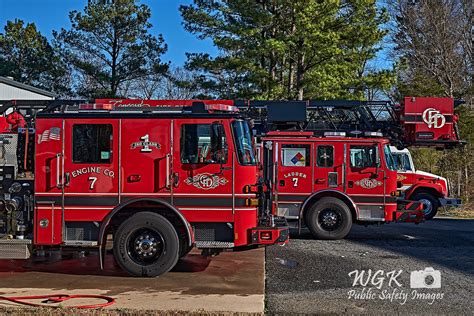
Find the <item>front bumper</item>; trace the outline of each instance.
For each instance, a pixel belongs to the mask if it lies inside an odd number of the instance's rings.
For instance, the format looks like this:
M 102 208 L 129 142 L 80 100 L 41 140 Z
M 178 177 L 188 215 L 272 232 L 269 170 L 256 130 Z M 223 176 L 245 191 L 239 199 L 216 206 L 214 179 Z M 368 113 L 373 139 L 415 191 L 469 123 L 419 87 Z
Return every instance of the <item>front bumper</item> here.
M 419 223 L 424 221 L 424 217 L 423 208 L 424 206 L 422 202 L 417 201 L 413 201 L 401 199 L 397 199 L 397 210 L 393 216 L 394 221 L 399 222 L 406 222 Z
M 287 222 L 285 218 L 279 217 L 274 217 L 273 224 L 268 226 L 260 226 L 252 228 L 250 233 L 251 235 L 251 245 L 263 245 L 280 244 L 284 244 L 288 243 L 289 237 L 289 227 Z
M 457 207 L 461 206 L 462 204 L 462 203 L 461 199 L 455 198 L 439 198 L 440 206 Z

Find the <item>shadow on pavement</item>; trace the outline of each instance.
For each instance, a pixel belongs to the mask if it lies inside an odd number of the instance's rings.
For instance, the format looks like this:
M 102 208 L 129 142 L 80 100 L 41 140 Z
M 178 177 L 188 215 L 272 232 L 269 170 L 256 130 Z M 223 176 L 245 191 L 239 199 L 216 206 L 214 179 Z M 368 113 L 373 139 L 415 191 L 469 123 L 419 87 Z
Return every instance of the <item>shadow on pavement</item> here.
M 398 255 L 403 256 L 409 256 L 426 261 L 434 265 L 440 265 L 469 274 L 474 275 L 474 219 L 469 219 L 435 218 L 434 220 L 428 221 L 418 225 L 406 223 L 392 223 L 388 224 L 363 226 L 359 225 L 354 226 L 345 241 L 356 243 L 393 252 L 393 255 L 383 254 L 388 259 L 396 259 Z M 292 231 L 291 238 L 305 240 L 314 239 L 308 230 L 304 229 L 299 237 L 296 230 Z
M 100 269 L 98 253 L 92 253 L 84 256 L 79 256 L 76 254 L 64 255 L 56 254 L 46 257 L 35 257 L 28 260 L 0 260 L 0 276 L 7 274 L 27 272 L 38 272 L 55 273 L 73 275 L 90 275 L 120 277 L 128 277 L 130 276 L 119 267 L 111 254 L 106 255 L 104 271 Z M 200 272 L 206 270 L 211 261 L 209 258 L 195 254 L 190 254 L 180 259 L 177 264 L 172 270 L 172 272 L 185 273 L 191 273 Z

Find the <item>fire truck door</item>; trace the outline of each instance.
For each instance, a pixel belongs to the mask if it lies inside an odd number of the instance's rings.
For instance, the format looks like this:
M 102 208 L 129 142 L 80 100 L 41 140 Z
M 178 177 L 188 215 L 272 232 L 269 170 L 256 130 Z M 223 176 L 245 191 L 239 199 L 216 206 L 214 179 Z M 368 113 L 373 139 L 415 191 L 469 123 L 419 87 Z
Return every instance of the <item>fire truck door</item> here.
M 377 143 L 372 144 L 364 143 L 352 143 L 347 146 L 347 160 L 346 187 L 346 192 L 354 201 L 357 204 L 359 220 L 374 221 L 380 221 L 384 220 L 385 214 L 384 210 L 385 208 L 385 173 L 381 161 L 380 155 L 382 154 Z
M 313 171 L 311 161 L 312 143 L 278 142 L 275 152 L 278 156 L 274 158 L 278 165 L 277 170 L 276 182 L 274 185 L 276 196 L 274 202 L 277 209 L 277 215 L 289 218 L 297 218 L 302 202 L 312 193 Z
M 140 196 L 150 196 L 160 198 L 167 200 L 170 198 L 170 190 L 171 146 L 171 120 L 167 119 L 160 119 L 158 124 L 155 119 L 127 119 L 121 121 L 121 171 L 122 169 L 121 189 L 122 199 L 129 199 L 136 198 Z
M 233 216 L 233 174 L 232 170 L 234 159 L 228 144 L 232 144 L 232 135 L 228 125 L 223 122 L 210 119 L 197 121 L 190 119 L 174 121 L 173 172 L 172 176 L 173 194 L 173 204 L 179 208 L 190 222 L 220 222 L 233 222 Z
M 65 123 L 64 162 L 64 219 L 66 236 L 65 240 L 75 240 L 80 239 L 75 233 L 82 229 L 95 236 L 96 232 L 94 228 L 88 226 L 85 228 L 76 222 L 100 222 L 118 203 L 118 178 L 119 174 L 118 165 L 118 145 L 119 125 L 118 120 L 108 119 L 93 120 L 89 119 L 66 119 Z
M 315 158 L 313 162 L 315 170 L 314 175 L 314 192 L 320 191 L 326 189 L 333 189 L 342 191 L 343 187 L 344 147 L 342 143 L 338 142 L 334 142 L 334 144 L 324 143 L 314 144 L 314 156 Z

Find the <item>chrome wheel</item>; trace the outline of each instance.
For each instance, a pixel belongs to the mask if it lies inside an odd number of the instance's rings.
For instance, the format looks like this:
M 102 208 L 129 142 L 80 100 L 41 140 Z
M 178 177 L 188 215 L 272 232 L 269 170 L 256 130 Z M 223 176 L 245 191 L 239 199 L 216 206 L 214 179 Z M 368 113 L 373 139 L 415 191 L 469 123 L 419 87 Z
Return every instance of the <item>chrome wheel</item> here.
M 319 215 L 319 223 L 322 228 L 327 231 L 332 231 L 336 230 L 341 226 L 342 222 L 342 218 L 340 214 L 336 211 L 332 209 L 324 209 Z
M 425 215 L 431 213 L 433 209 L 433 205 L 431 201 L 427 199 L 420 199 L 419 202 L 423 203 L 424 207 L 423 212 Z
M 141 265 L 151 264 L 158 260 L 163 253 L 165 249 L 165 244 L 163 238 L 159 232 L 149 229 L 139 229 L 130 235 L 128 243 L 128 248 L 127 250 L 132 260 Z

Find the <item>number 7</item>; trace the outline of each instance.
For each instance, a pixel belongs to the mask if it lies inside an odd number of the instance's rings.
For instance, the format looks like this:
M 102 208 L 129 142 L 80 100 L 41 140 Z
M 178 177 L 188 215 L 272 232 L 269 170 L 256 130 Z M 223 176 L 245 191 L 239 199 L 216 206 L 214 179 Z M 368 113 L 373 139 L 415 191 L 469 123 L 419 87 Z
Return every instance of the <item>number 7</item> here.
M 92 190 L 94 189 L 94 186 L 97 180 L 97 177 L 89 177 L 88 180 L 91 181 L 89 189 Z

